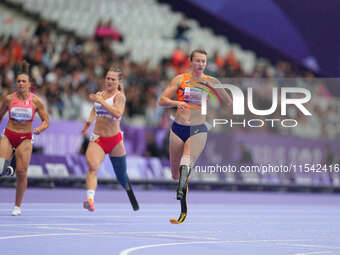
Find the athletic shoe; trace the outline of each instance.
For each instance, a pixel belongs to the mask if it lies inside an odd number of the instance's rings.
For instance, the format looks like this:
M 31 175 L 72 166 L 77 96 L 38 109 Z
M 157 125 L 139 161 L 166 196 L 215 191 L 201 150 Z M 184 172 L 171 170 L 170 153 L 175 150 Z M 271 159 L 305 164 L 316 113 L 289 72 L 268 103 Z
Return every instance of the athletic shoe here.
M 21 214 L 21 208 L 17 206 L 15 206 L 11 214 L 13 216 L 20 216 Z
M 93 212 L 95 210 L 94 201 L 90 198 L 86 200 L 85 200 L 83 204 L 83 207 L 88 210 Z

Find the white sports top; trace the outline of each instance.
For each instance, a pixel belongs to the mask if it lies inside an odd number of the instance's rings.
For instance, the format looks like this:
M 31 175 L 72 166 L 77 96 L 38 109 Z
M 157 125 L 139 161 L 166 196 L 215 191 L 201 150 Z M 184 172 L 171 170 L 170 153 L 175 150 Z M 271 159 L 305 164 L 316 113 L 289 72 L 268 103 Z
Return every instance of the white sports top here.
M 112 115 L 106 110 L 102 104 L 95 102 L 94 105 L 96 116 L 101 117 L 106 117 L 115 120 L 120 120 L 121 118 L 122 117 L 117 118 Z M 105 100 L 105 102 L 109 104 L 110 106 L 114 106 L 114 98 L 121 92 L 118 92 L 111 97 Z M 101 94 L 102 96 L 104 92 L 101 92 Z

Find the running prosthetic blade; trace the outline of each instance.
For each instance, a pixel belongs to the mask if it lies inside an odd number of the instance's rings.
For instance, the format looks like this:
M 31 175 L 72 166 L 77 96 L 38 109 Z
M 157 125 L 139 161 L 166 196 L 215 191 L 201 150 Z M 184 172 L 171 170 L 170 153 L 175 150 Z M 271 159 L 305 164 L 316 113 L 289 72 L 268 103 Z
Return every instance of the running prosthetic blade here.
M 178 185 L 177 190 L 177 195 L 176 193 L 177 200 L 181 200 L 183 197 L 186 189 L 187 183 L 191 170 L 191 168 L 187 166 L 183 165 L 181 166 L 180 167 L 180 176 Z
M 130 202 L 134 211 L 140 210 L 139 209 L 139 205 L 137 201 L 133 191 L 130 184 L 128 184 L 126 191 L 128 195 Z
M 178 219 L 171 219 L 169 220 L 171 224 L 180 224 L 184 222 L 186 218 L 187 214 L 187 203 L 186 199 L 188 190 L 188 185 L 187 185 L 185 190 L 184 191 L 183 197 L 180 202 L 181 206 L 181 213 Z

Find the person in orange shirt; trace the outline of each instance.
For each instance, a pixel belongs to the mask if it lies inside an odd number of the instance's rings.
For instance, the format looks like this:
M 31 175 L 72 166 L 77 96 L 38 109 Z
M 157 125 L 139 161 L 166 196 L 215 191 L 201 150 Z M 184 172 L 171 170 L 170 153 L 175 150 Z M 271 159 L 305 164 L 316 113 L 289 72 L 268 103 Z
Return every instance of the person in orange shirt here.
M 207 58 L 207 52 L 203 49 L 196 49 L 190 54 L 191 68 L 191 72 L 180 74 L 173 78 L 162 94 L 159 101 L 159 105 L 167 108 L 177 107 L 177 111 L 170 132 L 170 143 L 169 147 L 172 178 L 179 181 L 177 189 L 177 198 L 181 203 L 181 213 L 179 219 L 170 219 L 170 222 L 176 224 L 184 222 L 187 212 L 186 196 L 188 188 L 187 182 L 192 168 L 205 146 L 207 138 L 207 133 L 208 129 L 205 124 L 206 116 L 201 114 L 201 103 L 203 91 L 197 87 L 210 85 L 209 87 L 220 83 L 216 78 L 204 74 Z M 233 101 L 224 89 L 215 89 L 224 99 L 229 106 Z M 177 100 L 171 99 L 177 94 Z
M 181 48 L 177 47 L 174 51 L 172 55 L 171 62 L 172 67 L 175 69 L 176 74 L 179 74 L 190 68 L 190 62 L 188 57 L 183 51 Z
M 240 65 L 237 59 L 236 58 L 233 50 L 232 50 L 227 54 L 226 59 L 226 61 L 231 67 L 234 71 L 236 71 L 240 69 Z

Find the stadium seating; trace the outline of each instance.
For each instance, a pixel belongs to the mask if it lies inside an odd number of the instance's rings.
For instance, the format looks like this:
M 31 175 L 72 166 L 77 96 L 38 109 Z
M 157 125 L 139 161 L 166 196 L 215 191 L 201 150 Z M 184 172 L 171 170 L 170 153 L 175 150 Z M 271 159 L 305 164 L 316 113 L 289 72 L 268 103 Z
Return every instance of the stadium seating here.
M 133 60 L 140 62 L 150 59 L 152 65 L 157 65 L 162 58 L 171 56 L 171 55 L 177 44 L 173 37 L 177 25 L 183 17 L 182 13 L 173 12 L 169 6 L 165 4 L 160 4 L 155 0 L 133 1 L 135 0 L 100 0 L 96 1 L 86 0 L 60 0 L 56 1 L 52 0 L 10 0 L 13 2 L 22 4 L 25 9 L 31 12 L 40 14 L 45 19 L 56 22 L 62 28 L 73 31 L 78 35 L 84 37 L 91 37 L 94 33 L 97 24 L 100 19 L 104 21 L 112 19 L 115 27 L 122 33 L 125 39 L 123 43 L 113 43 L 114 50 L 120 54 L 130 51 Z M 252 72 L 257 58 L 253 52 L 241 49 L 239 45 L 230 44 L 225 37 L 214 35 L 211 29 L 200 27 L 198 23 L 194 20 L 187 20 L 191 28 L 188 32 L 188 36 L 191 42 L 191 48 L 204 47 L 211 54 L 217 49 L 222 56 L 228 53 L 230 49 L 233 49 L 242 67 L 246 73 Z
M 0 14 L 1 20 L 0 18 L 1 23 L 0 28 L 0 35 L 5 35 L 10 36 L 8 35 L 17 36 L 26 32 L 28 36 L 29 35 L 33 33 L 37 24 L 37 22 L 33 20 L 27 18 L 21 15 L 14 11 L 12 11 L 4 6 L 0 5 Z

